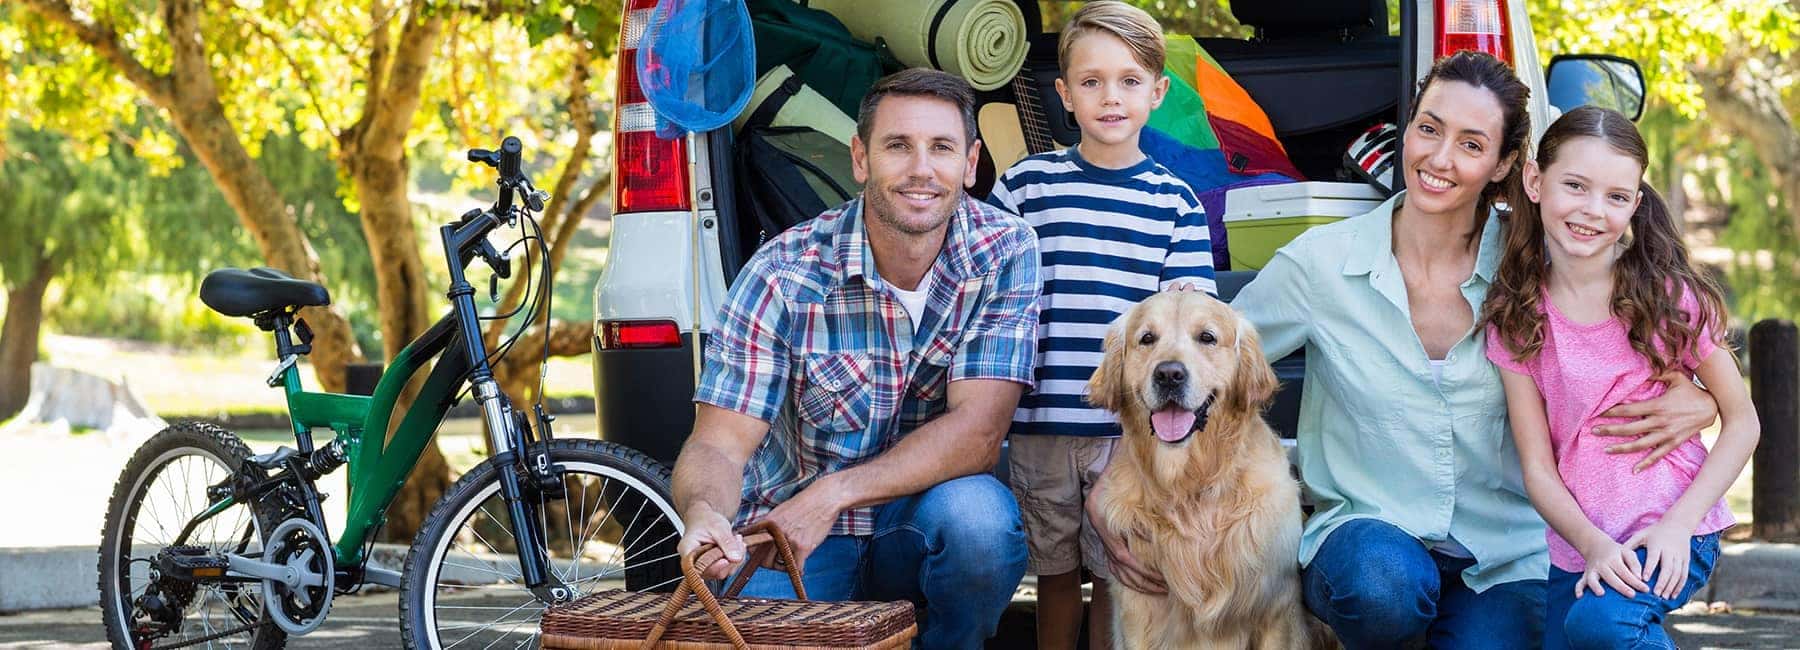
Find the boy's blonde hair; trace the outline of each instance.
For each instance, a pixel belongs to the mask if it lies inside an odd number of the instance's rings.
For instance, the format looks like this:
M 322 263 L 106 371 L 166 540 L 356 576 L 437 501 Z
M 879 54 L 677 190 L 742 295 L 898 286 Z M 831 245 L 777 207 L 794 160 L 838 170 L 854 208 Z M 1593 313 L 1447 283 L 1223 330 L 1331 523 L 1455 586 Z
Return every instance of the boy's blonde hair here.
M 1065 76 L 1070 68 L 1070 52 L 1074 43 L 1080 38 L 1098 33 L 1110 35 L 1119 39 L 1132 51 L 1134 60 L 1154 75 L 1162 75 L 1166 58 L 1166 50 L 1161 25 L 1144 10 L 1117 0 L 1096 0 L 1085 5 L 1072 17 L 1069 23 L 1061 32 L 1058 49 L 1059 65 Z

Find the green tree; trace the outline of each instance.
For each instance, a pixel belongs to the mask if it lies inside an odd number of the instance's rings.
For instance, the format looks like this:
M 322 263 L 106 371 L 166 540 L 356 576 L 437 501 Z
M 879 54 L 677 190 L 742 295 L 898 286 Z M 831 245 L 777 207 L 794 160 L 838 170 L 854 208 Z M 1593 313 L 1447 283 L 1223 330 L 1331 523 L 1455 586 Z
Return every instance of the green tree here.
M 30 367 L 37 357 L 46 289 L 57 276 L 76 274 L 98 275 L 132 254 L 129 238 L 121 236 L 127 222 L 126 178 L 137 164 L 128 153 L 109 148 L 90 160 L 82 160 L 68 139 L 15 127 L 9 137 L 9 152 L 0 162 L 0 230 L 7 234 L 0 238 L 0 283 L 7 293 L 4 325 L 0 327 L 0 420 L 11 417 L 23 407 L 30 391 Z
M 618 3 L 507 2 L 471 3 L 372 0 L 357 4 L 302 0 L 201 6 L 193 0 L 125 1 L 26 0 L 0 7 L 0 53 L 24 52 L 5 68 L 19 96 L 0 99 L 8 114 L 24 116 L 36 126 L 88 137 L 133 117 L 117 107 L 145 103 L 158 109 L 210 174 L 269 264 L 330 286 L 293 205 L 282 202 L 269 176 L 254 164 L 264 135 L 284 130 L 290 111 L 299 110 L 298 133 L 309 146 L 331 150 L 349 187 L 345 201 L 358 213 L 376 278 L 379 325 L 385 356 L 389 358 L 434 319 L 408 187 L 410 151 L 419 141 L 457 131 L 466 136 L 484 134 L 468 126 L 494 115 L 517 115 L 522 102 L 533 99 L 530 42 L 561 34 L 599 34 L 617 22 Z M 389 538 L 409 538 L 450 480 L 441 454 L 431 445 L 389 514 Z M 311 360 L 327 390 L 343 389 L 343 367 L 360 355 L 341 307 L 302 312 L 321 336 Z M 498 141 L 498 128 L 466 146 Z M 587 45 L 604 47 L 605 38 L 592 38 Z

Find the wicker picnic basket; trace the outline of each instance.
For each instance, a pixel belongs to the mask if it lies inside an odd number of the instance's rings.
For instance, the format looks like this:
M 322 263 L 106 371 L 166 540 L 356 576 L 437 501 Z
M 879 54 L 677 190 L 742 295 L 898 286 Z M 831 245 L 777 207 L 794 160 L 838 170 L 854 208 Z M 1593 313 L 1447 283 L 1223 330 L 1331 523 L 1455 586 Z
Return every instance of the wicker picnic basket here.
M 549 609 L 541 620 L 541 647 L 580 650 L 774 650 L 857 649 L 896 650 L 909 647 L 917 631 L 911 602 L 827 602 L 807 600 L 801 574 L 786 537 L 775 526 L 759 523 L 741 531 L 752 552 L 746 566 L 762 566 L 778 551 L 799 600 L 780 600 L 737 597 L 752 572 L 744 570 L 718 598 L 708 589 L 695 566 L 709 566 L 723 551 L 707 544 L 680 558 L 684 578 L 672 594 L 614 590 L 596 593 Z

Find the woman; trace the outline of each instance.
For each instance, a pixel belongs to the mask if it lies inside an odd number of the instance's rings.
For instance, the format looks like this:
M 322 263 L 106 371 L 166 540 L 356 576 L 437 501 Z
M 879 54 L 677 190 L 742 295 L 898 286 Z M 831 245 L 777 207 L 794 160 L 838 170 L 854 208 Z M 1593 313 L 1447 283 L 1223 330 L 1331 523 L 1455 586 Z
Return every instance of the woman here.
M 1505 63 L 1485 54 L 1462 52 L 1439 61 L 1422 82 L 1403 137 L 1402 168 L 1408 189 L 1365 215 L 1310 230 L 1282 249 L 1233 303 L 1260 331 L 1266 356 L 1276 360 L 1305 345 L 1308 368 L 1298 427 L 1299 468 L 1316 508 L 1305 525 L 1299 558 L 1308 609 L 1333 628 L 1347 648 L 1390 648 L 1424 635 L 1433 647 L 1534 648 L 1541 645 L 1547 566 L 1544 526 L 1525 494 L 1509 430 L 1503 389 L 1473 323 L 1499 263 L 1502 223 L 1491 215 L 1490 204 L 1519 173 L 1530 132 L 1526 106 L 1529 91 Z M 1615 415 L 1653 415 L 1627 429 L 1632 434 L 1675 421 L 1698 430 L 1711 422 L 1717 406 L 1689 382 L 1676 382 L 1666 398 Z M 1160 587 L 1109 533 L 1104 535 L 1119 581 L 1137 590 L 1156 591 Z M 1631 443 L 1634 450 L 1663 441 L 1658 437 Z

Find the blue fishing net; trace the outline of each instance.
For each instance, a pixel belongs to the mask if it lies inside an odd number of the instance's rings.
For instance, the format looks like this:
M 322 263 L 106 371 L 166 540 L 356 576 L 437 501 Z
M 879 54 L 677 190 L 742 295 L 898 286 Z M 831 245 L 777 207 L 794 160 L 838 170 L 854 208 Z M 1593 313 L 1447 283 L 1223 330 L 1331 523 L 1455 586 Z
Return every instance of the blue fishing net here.
M 744 0 L 662 0 L 653 12 L 648 29 L 639 44 L 637 74 L 643 92 L 657 114 L 658 137 L 671 138 L 687 132 L 705 132 L 728 124 L 743 110 L 751 96 L 755 81 L 752 26 Z

